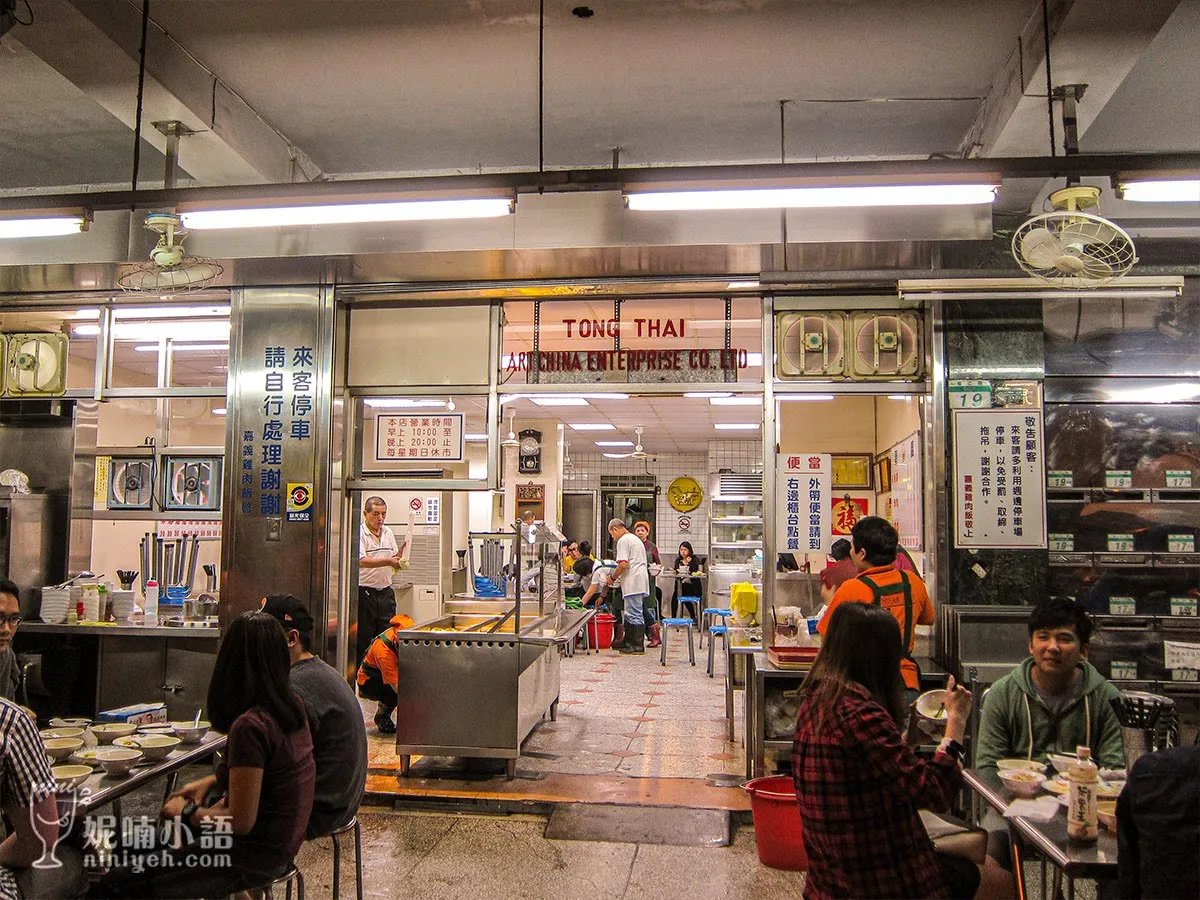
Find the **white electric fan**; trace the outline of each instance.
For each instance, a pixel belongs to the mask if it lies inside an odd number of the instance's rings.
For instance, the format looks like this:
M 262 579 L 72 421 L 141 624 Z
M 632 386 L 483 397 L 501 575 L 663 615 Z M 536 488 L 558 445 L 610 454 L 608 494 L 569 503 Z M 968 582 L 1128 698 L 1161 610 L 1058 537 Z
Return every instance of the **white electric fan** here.
M 1014 233 L 1011 244 L 1012 254 L 1023 271 L 1047 284 L 1064 289 L 1084 289 L 1102 286 L 1128 273 L 1137 261 L 1136 250 L 1132 238 L 1116 224 L 1100 216 L 1082 211 L 1097 206 L 1100 191 L 1097 187 L 1076 185 L 1056 191 L 1049 198 L 1054 211 L 1028 219 Z

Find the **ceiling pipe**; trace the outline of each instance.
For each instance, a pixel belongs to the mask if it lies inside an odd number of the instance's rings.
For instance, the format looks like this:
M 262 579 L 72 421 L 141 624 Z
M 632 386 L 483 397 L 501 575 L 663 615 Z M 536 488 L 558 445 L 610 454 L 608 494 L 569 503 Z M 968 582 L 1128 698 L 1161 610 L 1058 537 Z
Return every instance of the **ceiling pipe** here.
M 1057 157 L 897 160 L 617 169 L 598 169 L 334 181 L 303 183 L 178 188 L 171 190 L 148 190 L 0 197 L 0 211 L 34 211 L 47 208 L 74 207 L 96 211 L 138 208 L 177 208 L 260 202 L 270 204 L 368 201 L 427 193 L 450 194 L 496 187 L 523 192 L 619 191 L 629 182 L 724 182 L 769 179 L 874 179 L 893 184 L 908 177 L 998 174 L 1007 179 L 1056 179 L 1091 177 L 1115 178 L 1121 172 L 1157 173 L 1200 172 L 1200 153 L 1172 153 L 1168 154 L 1083 154 Z

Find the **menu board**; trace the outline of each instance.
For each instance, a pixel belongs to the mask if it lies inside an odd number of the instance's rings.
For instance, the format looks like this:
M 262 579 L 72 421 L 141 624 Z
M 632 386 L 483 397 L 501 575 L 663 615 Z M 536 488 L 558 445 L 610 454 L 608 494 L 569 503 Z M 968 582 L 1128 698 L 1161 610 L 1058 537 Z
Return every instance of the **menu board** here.
M 782 492 L 783 502 L 777 504 L 777 543 L 780 552 L 798 551 L 804 553 L 828 552 L 831 542 L 832 519 L 831 502 L 832 492 L 831 481 L 832 463 L 830 454 L 810 453 L 779 454 L 778 461 L 778 485 Z
M 1045 505 L 1045 464 L 1041 409 L 1010 410 L 953 410 L 953 439 L 956 546 L 964 548 L 1019 549 L 1047 547 Z

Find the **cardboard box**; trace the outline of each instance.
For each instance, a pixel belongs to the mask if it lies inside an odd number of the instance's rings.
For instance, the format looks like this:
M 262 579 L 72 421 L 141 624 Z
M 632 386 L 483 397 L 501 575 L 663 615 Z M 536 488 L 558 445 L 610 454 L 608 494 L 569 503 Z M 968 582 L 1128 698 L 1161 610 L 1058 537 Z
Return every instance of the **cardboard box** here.
M 130 723 L 140 725 L 167 721 L 167 710 L 164 702 L 138 704 L 98 713 L 96 721 L 105 722 Z

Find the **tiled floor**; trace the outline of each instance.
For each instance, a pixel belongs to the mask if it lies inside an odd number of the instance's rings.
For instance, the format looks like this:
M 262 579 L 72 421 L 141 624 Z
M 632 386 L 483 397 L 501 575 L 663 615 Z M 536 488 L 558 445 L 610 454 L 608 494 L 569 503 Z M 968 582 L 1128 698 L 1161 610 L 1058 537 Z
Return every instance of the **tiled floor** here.
M 744 749 L 739 741 L 727 743 L 723 676 L 724 656 L 718 644 L 715 678 L 708 678 L 702 656 L 694 668 L 688 662 L 686 644 L 673 634 L 666 666 L 660 664 L 660 652 L 648 650 L 644 656 L 622 655 L 610 650 L 586 654 L 580 652 L 562 660 L 560 702 L 557 721 L 543 720 L 530 734 L 517 765 L 518 783 L 501 791 L 506 797 L 521 793 L 520 782 L 551 775 L 626 779 L 680 779 L 704 781 L 715 775 L 739 775 L 745 772 Z M 419 780 L 425 794 L 432 777 L 395 778 L 399 763 L 391 741 L 377 734 L 366 712 L 373 776 L 369 791 L 404 794 Z M 414 776 L 426 776 L 455 764 L 448 760 L 427 760 L 414 765 Z M 747 808 L 739 788 L 718 788 L 739 795 L 738 802 L 718 804 L 726 808 Z M 739 719 L 743 694 L 735 695 Z M 502 777 L 489 779 L 499 791 Z M 478 791 L 487 788 L 476 779 L 473 786 Z M 643 786 L 630 786 L 644 796 Z

